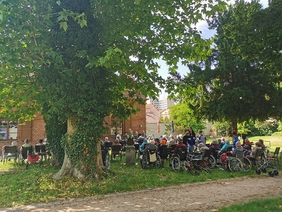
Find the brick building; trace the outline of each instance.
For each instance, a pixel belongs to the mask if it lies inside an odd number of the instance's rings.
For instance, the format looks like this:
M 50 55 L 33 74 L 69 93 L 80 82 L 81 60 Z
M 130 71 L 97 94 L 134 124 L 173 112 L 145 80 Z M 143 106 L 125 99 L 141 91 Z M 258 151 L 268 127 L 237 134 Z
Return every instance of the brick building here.
M 2 150 L 2 146 L 10 145 L 13 140 L 18 140 L 18 147 L 22 146 L 24 139 L 29 139 L 33 145 L 37 144 L 39 139 L 43 139 L 46 138 L 45 129 L 45 123 L 42 116 L 37 115 L 34 120 L 26 122 L 25 125 L 18 125 L 14 122 L 2 120 L 0 128 L 0 151 Z M 131 129 L 133 132 L 137 131 L 141 134 L 144 129 L 146 132 L 146 106 L 135 103 L 135 107 L 139 108 L 139 112 L 130 116 L 129 120 L 122 120 L 115 118 L 111 116 L 106 117 L 105 120 L 107 122 L 109 130 L 103 137 L 108 136 L 110 141 L 114 141 L 116 133 L 121 133 L 123 134 Z

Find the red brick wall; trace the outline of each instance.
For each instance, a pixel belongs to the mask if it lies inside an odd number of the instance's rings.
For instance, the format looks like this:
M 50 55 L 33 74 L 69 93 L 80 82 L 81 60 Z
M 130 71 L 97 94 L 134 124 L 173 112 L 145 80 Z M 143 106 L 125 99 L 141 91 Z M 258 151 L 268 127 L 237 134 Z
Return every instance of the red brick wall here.
M 43 139 L 46 137 L 45 132 L 45 123 L 42 116 L 36 116 L 34 120 L 29 122 L 26 122 L 25 125 L 18 125 L 18 131 L 17 133 L 18 137 L 17 142 L 18 140 L 18 144 L 17 144 L 19 148 L 23 145 L 23 141 L 26 139 L 29 139 L 32 145 L 36 145 L 34 144 L 38 143 L 39 139 Z M 0 141 L 0 151 L 2 151 L 2 147 L 6 145 L 11 145 L 11 144 L 13 140 L 7 140 L 5 141 Z M 3 153 L 1 152 L 0 152 L 1 154 Z
M 37 144 L 39 139 L 43 139 L 46 137 L 45 130 L 45 123 L 42 116 L 36 116 L 36 117 L 33 121 L 29 122 L 28 123 L 27 121 L 25 125 L 19 125 L 18 128 L 18 147 L 22 147 L 24 139 L 29 139 L 33 145 Z M 135 107 L 140 108 L 140 110 L 137 114 L 131 115 L 129 120 L 127 120 L 123 121 L 123 133 L 128 132 L 130 128 L 133 132 L 137 131 L 141 134 L 143 130 L 146 130 L 146 110 L 145 105 L 141 105 L 137 103 L 135 103 Z M 2 151 L 2 146 L 6 145 L 10 145 L 13 140 L 9 140 L 5 141 L 0 141 L 0 151 Z M 110 141 L 114 141 L 115 137 L 110 135 L 110 130 L 102 137 L 108 136 Z M 105 121 L 110 124 L 111 122 L 111 116 L 105 117 Z M 0 152 L 1 155 L 3 153 L 1 152 Z
M 146 107 L 145 105 L 141 105 L 137 103 L 135 103 L 134 107 L 137 108 L 141 109 L 140 110 L 138 113 L 131 115 L 129 120 L 124 120 L 123 123 L 123 131 L 122 133 L 128 132 L 130 128 L 133 132 L 137 131 L 141 134 L 144 129 L 146 132 Z M 110 134 L 110 130 L 109 129 L 108 133 L 104 134 L 103 137 L 107 137 L 105 136 L 109 137 L 109 140 L 114 141 L 115 137 Z M 105 121 L 110 124 L 111 122 L 111 117 L 109 116 L 107 117 L 106 117 Z M 103 139 L 105 138 L 101 138 Z
M 31 139 L 32 143 L 38 143 L 39 139 L 44 139 L 46 138 L 45 129 L 45 123 L 43 119 L 43 117 L 38 117 L 36 118 L 32 121 L 32 122 Z

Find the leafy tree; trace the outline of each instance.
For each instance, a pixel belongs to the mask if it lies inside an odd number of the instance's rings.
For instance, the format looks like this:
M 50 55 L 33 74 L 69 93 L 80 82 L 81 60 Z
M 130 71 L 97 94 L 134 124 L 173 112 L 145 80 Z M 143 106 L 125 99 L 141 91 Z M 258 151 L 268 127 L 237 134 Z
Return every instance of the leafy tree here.
M 183 132 L 187 131 L 188 128 L 191 127 L 197 131 L 197 130 L 201 130 L 205 128 L 203 120 L 197 119 L 194 115 L 193 111 L 187 106 L 189 105 L 183 102 L 181 102 L 171 107 L 170 108 L 170 116 L 178 130 Z
M 216 121 L 214 122 L 213 123 L 213 129 L 214 127 L 217 131 L 217 135 L 224 136 L 225 136 L 229 137 L 231 134 L 232 126 L 230 122 L 228 121 Z
M 198 116 L 202 116 L 212 121 L 229 121 L 232 125 L 232 131 L 238 132 L 237 123 L 253 119 L 257 119 L 264 120 L 273 114 L 273 108 L 278 108 L 279 90 L 270 72 L 266 69 L 261 68 L 259 65 L 260 61 L 254 59 L 250 60 L 233 51 L 234 39 L 229 36 L 229 32 L 233 25 L 239 26 L 243 22 L 249 22 L 254 15 L 261 10 L 261 6 L 257 2 L 247 3 L 241 1 L 232 6 L 226 11 L 215 16 L 209 23 L 212 29 L 216 29 L 216 33 L 213 50 L 207 60 L 193 63 L 188 65 L 190 72 L 182 80 L 178 75 L 174 74 L 171 78 L 171 82 L 176 79 L 178 88 L 176 91 L 182 99 L 188 102 L 189 106 Z M 238 27 L 236 37 L 238 40 L 245 35 L 245 31 Z
M 211 16 L 214 11 L 222 9 L 226 4 L 220 1 L 210 2 L 176 0 L 170 1 L 129 1 L 113 0 L 109 1 L 91 0 L 78 0 L 72 1 L 64 0 L 54 1 L 18 0 L 8 1 L 3 0 L 0 8 L 1 32 L 0 36 L 1 48 L 0 55 L 2 63 L 0 69 L 1 84 L 0 96 L 8 101 L 1 103 L 2 114 L 22 120 L 33 117 L 36 110 L 43 113 L 47 128 L 47 134 L 55 130 L 49 128 L 52 122 L 63 123 L 68 122 L 68 132 L 64 138 L 63 146 L 65 150 L 65 156 L 63 165 L 56 177 L 68 174 L 84 178 L 85 176 L 98 177 L 102 174 L 102 165 L 99 140 L 107 128 L 104 118 L 111 114 L 116 117 L 125 118 L 136 111 L 134 103 L 145 103 L 144 96 L 155 96 L 159 92 L 154 83 L 162 84 L 163 80 L 157 73 L 158 65 L 153 59 L 160 58 L 165 60 L 173 72 L 177 67 L 177 62 L 181 59 L 186 63 L 193 58 L 203 58 L 207 52 L 201 50 L 210 42 L 202 39 L 194 26 L 204 15 Z M 58 138 L 58 142 L 63 138 Z M 44 104 L 44 110 L 41 109 Z
M 243 4 L 238 4 L 237 10 L 234 10 L 234 14 L 237 18 L 237 20 L 233 20 L 226 28 L 226 33 L 233 41 L 232 51 L 242 54 L 246 58 L 251 61 L 260 62 L 256 64 L 263 69 L 268 71 L 272 76 L 273 80 L 277 83 L 277 86 L 280 86 L 281 79 L 282 51 L 281 53 L 282 45 L 281 39 L 282 31 L 281 27 L 282 23 L 282 0 L 273 0 L 269 2 L 269 7 L 257 11 L 250 17 L 248 17 L 249 21 L 244 21 L 246 14 L 243 14 L 243 9 L 242 11 Z M 240 32 L 244 31 L 246 33 L 244 35 Z M 273 113 L 276 113 L 275 109 Z

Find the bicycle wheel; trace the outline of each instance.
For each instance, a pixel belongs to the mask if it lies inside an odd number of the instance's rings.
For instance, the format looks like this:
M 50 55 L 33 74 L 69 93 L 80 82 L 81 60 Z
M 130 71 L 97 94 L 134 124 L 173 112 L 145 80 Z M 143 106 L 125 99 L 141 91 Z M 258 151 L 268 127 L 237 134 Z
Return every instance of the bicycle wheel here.
M 243 162 L 242 160 L 243 166 L 243 170 L 246 172 L 250 171 L 252 167 L 252 162 L 248 159 L 249 158 L 243 157 Z
M 260 158 L 262 159 L 256 160 L 255 166 L 256 164 L 256 169 L 262 170 L 260 169 L 268 167 L 268 161 L 264 158 Z
M 159 155 L 157 155 L 157 158 L 155 164 L 157 168 L 161 168 L 162 167 L 162 163 L 161 159 Z
M 172 165 L 171 163 L 172 167 L 172 170 L 177 171 L 179 171 L 181 168 L 181 163 L 179 158 L 177 157 L 173 157 L 172 160 Z
M 146 154 L 143 154 L 142 160 L 141 161 L 141 165 L 143 169 L 147 168 L 148 164 L 148 158 Z
M 232 171 L 237 172 L 241 172 L 243 169 L 243 165 L 241 161 L 237 158 L 233 158 L 229 160 L 228 161 L 228 166 L 231 172 Z
M 212 155 L 210 155 L 208 159 L 208 163 L 209 161 L 208 166 L 210 168 L 214 168 L 215 167 L 217 162 L 216 161 L 215 157 Z
M 189 172 L 190 174 L 193 170 L 194 171 L 193 163 L 191 159 L 191 157 L 187 157 L 185 161 L 184 162 L 184 167 L 185 171 Z

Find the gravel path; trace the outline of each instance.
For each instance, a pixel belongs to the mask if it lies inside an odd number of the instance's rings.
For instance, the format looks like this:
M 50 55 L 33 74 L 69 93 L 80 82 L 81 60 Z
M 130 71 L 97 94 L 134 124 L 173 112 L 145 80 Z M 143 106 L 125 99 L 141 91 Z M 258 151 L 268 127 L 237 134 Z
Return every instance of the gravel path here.
M 91 197 L 78 199 L 74 199 L 66 201 L 54 202 L 46 204 L 36 204 L 14 208 L 0 209 L 0 212 L 21 211 L 44 212 L 60 212 L 89 211 L 108 212 L 113 211 L 117 212 L 134 211 L 140 211 L 145 212 L 154 211 L 158 212 L 171 211 L 183 212 L 187 211 L 191 212 L 196 211 L 212 211 L 223 206 L 227 206 L 237 202 L 246 202 L 253 199 L 281 196 L 282 194 L 282 176 L 269 177 L 265 174 L 257 178 L 251 178 L 247 177 L 214 181 L 201 183 L 187 184 L 165 188 L 152 189 L 139 191 Z

